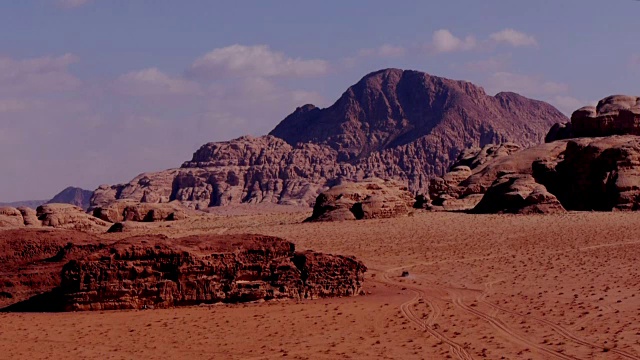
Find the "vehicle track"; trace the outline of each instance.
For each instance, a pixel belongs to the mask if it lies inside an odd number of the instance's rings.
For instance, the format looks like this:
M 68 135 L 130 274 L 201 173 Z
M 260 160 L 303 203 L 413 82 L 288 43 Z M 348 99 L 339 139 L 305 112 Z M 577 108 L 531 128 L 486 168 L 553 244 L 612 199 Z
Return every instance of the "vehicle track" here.
M 602 349 L 602 346 L 591 343 L 576 336 L 569 330 L 548 320 L 518 313 L 494 304 L 484 299 L 478 299 L 483 303 L 498 310 L 527 319 L 532 319 L 547 325 L 566 339 L 570 340 L 578 344 L 596 349 Z M 640 357 L 618 349 L 609 349 L 609 352 L 617 354 L 627 359 L 640 360 Z
M 453 297 L 453 303 L 460 308 L 469 313 L 474 315 L 479 318 L 486 321 L 499 331 L 503 333 L 506 337 L 527 346 L 534 348 L 540 352 L 554 358 L 563 359 L 578 359 L 572 356 L 566 355 L 556 351 L 548 349 L 533 342 L 518 334 L 501 320 L 488 314 L 484 313 L 469 306 L 464 303 L 460 294 L 455 291 L 451 293 Z
M 399 308 L 404 317 L 440 341 L 447 344 L 451 353 L 457 358 L 463 360 L 473 359 L 473 357 L 459 344 L 433 328 L 436 319 L 440 312 L 439 307 L 430 300 L 423 289 L 419 287 L 395 281 L 391 279 L 387 271 L 382 276 L 384 283 L 394 286 L 408 289 L 414 293 L 414 297 L 410 300 L 400 305 Z M 415 314 L 411 308 L 414 304 L 418 303 L 422 298 L 433 311 L 429 316 L 426 321 L 421 319 Z

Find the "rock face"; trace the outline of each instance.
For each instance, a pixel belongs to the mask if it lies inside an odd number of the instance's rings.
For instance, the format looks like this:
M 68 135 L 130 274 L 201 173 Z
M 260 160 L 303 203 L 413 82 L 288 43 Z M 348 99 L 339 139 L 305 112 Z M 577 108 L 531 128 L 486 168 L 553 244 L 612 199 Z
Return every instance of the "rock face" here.
M 546 142 L 570 138 L 583 137 L 601 137 L 615 135 L 640 135 L 640 97 L 623 95 L 613 95 L 599 101 L 596 107 L 590 106 L 584 107 L 575 111 L 572 115 L 570 123 L 554 125 L 545 139 Z
M 536 183 L 535 179 L 530 175 L 526 174 L 503 174 L 494 182 L 473 210 L 476 213 L 493 213 L 542 214 L 559 213 L 566 211 L 555 196 L 547 191 L 543 185 Z
M 93 192 L 88 190 L 83 189 L 74 187 L 68 187 L 61 192 L 56 195 L 50 200 L 46 203 L 49 204 L 59 203 L 70 204 L 79 207 L 86 211 L 90 207 L 90 202 Z
M 47 204 L 39 207 L 36 211 L 36 215 L 42 226 L 76 230 L 90 232 L 105 232 L 110 224 L 100 219 L 94 217 L 86 213 L 79 207 L 69 204 Z
M 499 157 L 487 163 L 479 170 L 473 170 L 470 176 L 455 187 L 452 197 L 459 196 L 460 201 L 470 196 L 483 195 L 482 200 L 476 206 L 474 211 L 483 213 L 496 212 L 560 212 L 557 201 L 567 210 L 590 211 L 609 211 L 613 210 L 632 211 L 640 210 L 640 137 L 631 135 L 590 138 L 578 138 L 551 142 L 516 152 L 508 156 Z M 537 209 L 525 208 L 530 205 L 536 205 Z
M 437 177 L 431 180 L 429 186 L 429 194 L 431 201 L 431 209 L 436 211 L 439 207 L 443 210 L 468 210 L 473 208 L 480 200 L 482 196 L 476 196 L 484 192 L 489 185 L 485 182 L 479 186 L 467 182 L 471 175 L 476 174 L 482 171 L 487 163 L 489 163 L 495 159 L 505 157 L 517 152 L 521 149 L 517 144 L 510 143 L 495 145 L 487 145 L 482 148 L 472 148 L 462 151 L 448 173 L 441 177 Z
M 466 82 L 449 80 L 414 71 L 388 69 L 369 74 L 345 92 L 335 104 L 324 110 L 311 105 L 302 106 L 285 119 L 267 137 L 243 137 L 235 140 L 203 145 L 182 168 L 140 175 L 127 184 L 99 187 L 91 200 L 92 207 L 103 207 L 120 198 L 149 203 L 179 201 L 190 208 L 199 209 L 236 203 L 273 203 L 312 206 L 318 194 L 342 180 L 358 181 L 368 177 L 395 179 L 405 184 L 414 193 L 427 193 L 429 178 L 443 174 L 461 150 L 496 143 L 512 141 L 524 147 L 541 142 L 548 128 L 554 123 L 568 121 L 566 117 L 550 105 L 511 93 L 488 96 L 483 89 Z
M 50 229 L 19 229 L 0 231 L 0 309 L 24 301 L 31 298 L 38 299 L 39 295 L 50 291 L 60 285 L 60 275 L 64 264 L 69 261 L 86 255 L 103 246 L 98 238 L 86 233 L 48 228 Z M 51 297 L 41 296 L 40 310 L 54 310 L 46 306 L 61 306 L 60 302 L 51 301 Z M 18 306 L 17 310 L 21 310 Z
M 366 268 L 362 263 L 350 257 L 327 255 L 310 251 L 296 252 L 293 244 L 277 238 L 257 235 L 197 236 L 175 239 L 157 235 L 132 237 L 109 244 L 101 242 L 87 234 L 57 230 L 41 231 L 15 230 L 0 233 L 0 306 L 17 311 L 96 310 L 159 308 L 220 302 L 241 302 L 282 298 L 295 299 L 309 299 L 338 296 L 352 296 L 360 294 Z
M 108 222 L 115 223 L 126 221 L 145 222 L 170 221 L 186 219 L 188 210 L 181 206 L 178 202 L 164 203 L 141 203 L 123 200 L 125 201 L 115 201 L 104 207 L 97 207 L 93 209 L 93 216 Z
M 415 199 L 405 186 L 394 181 L 372 178 L 357 183 L 347 182 L 333 187 L 327 191 L 320 194 L 317 198 L 313 210 L 313 214 L 305 221 L 330 221 L 353 220 L 380 218 L 387 218 L 407 215 L 415 203 Z

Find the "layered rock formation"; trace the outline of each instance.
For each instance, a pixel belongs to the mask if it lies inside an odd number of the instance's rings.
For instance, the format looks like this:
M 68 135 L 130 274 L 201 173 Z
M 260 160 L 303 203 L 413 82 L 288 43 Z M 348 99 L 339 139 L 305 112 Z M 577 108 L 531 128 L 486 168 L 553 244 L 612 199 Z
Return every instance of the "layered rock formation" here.
M 48 204 L 37 207 L 37 211 L 27 207 L 14 208 L 0 208 L 0 228 L 46 227 L 69 229 L 91 232 L 104 232 L 110 224 L 100 219 L 94 217 L 84 212 L 81 208 L 68 204 Z
M 638 131 L 633 118 L 638 111 L 639 98 L 628 96 L 613 96 L 601 100 L 596 108 L 590 110 L 583 108 L 573 113 L 571 126 L 563 128 L 572 129 L 572 133 L 565 132 L 559 137 L 588 135 L 596 137 L 579 137 L 551 142 L 495 158 L 481 167 L 471 170 L 455 168 L 445 177 L 451 181 L 438 180 L 431 190 L 434 200 L 443 193 L 458 200 L 479 194 L 485 195 L 473 211 L 486 213 L 503 212 L 529 213 L 534 212 L 556 212 L 566 210 L 587 210 L 606 211 L 617 210 L 634 211 L 640 209 L 640 137 L 636 136 Z M 550 134 L 560 134 L 562 127 L 555 125 Z M 629 135 L 610 135 L 613 133 L 626 133 Z M 467 179 L 458 181 L 466 175 Z
M 540 143 L 552 123 L 567 121 L 566 117 L 550 105 L 511 93 L 488 96 L 483 89 L 467 82 L 450 80 L 415 71 L 388 69 L 369 74 L 345 92 L 335 104 L 324 110 L 311 105 L 302 106 L 285 119 L 267 136 L 255 138 L 245 137 L 230 141 L 203 145 L 182 168 L 140 175 L 127 184 L 99 187 L 92 198 L 92 207 L 102 207 L 120 198 L 150 203 L 178 201 L 191 208 L 199 209 L 236 203 L 255 203 L 264 202 L 312 206 L 318 194 L 341 180 L 359 181 L 367 177 L 376 177 L 401 181 L 414 193 L 426 193 L 429 179 L 436 175 L 442 175 L 462 149 L 509 141 L 525 146 Z
M 75 230 L 89 232 L 105 232 L 110 224 L 100 219 L 94 217 L 86 213 L 79 207 L 69 204 L 46 204 L 37 208 L 36 215 L 42 226 Z
M 0 306 L 6 310 L 25 311 L 98 310 L 158 308 L 220 302 L 239 302 L 285 298 L 292 299 L 311 299 L 336 296 L 353 296 L 361 293 L 366 267 L 360 262 L 350 257 L 321 254 L 310 251 L 296 252 L 293 244 L 277 238 L 257 235 L 201 236 L 173 239 L 158 235 L 132 237 L 112 243 L 105 243 L 86 234 L 61 230 L 14 230 L 0 233 Z
M 613 95 L 599 101 L 596 107 L 592 106 L 587 106 L 575 111 L 572 115 L 570 123 L 560 124 L 554 125 L 545 138 L 546 142 L 570 138 L 583 137 L 599 137 L 615 135 L 640 135 L 640 97 L 623 95 Z
M 60 275 L 64 264 L 68 261 L 82 257 L 104 246 L 99 239 L 89 234 L 81 232 L 55 229 L 15 229 L 11 230 L 0 231 L 0 309 L 25 301 L 31 298 L 38 304 L 41 311 L 55 310 L 60 309 L 61 305 L 60 299 L 55 300 L 45 294 L 60 285 Z M 18 306 L 15 310 L 27 310 Z
M 166 203 L 141 203 L 124 200 L 112 202 L 104 207 L 95 207 L 92 212 L 94 217 L 101 219 L 108 222 L 115 223 L 126 221 L 144 222 L 171 221 L 186 219 L 188 216 L 188 210 L 176 202 Z
M 346 182 L 335 186 L 317 196 L 312 215 L 305 221 L 330 221 L 353 220 L 380 218 L 387 218 L 407 215 L 415 203 L 414 196 L 408 191 L 407 187 L 394 181 L 371 178 L 356 183 Z

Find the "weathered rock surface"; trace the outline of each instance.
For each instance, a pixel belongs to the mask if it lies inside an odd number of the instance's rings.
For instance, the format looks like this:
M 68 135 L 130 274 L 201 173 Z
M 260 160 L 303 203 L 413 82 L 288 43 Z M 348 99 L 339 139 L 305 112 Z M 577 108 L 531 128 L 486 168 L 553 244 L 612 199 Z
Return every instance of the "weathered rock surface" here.
M 516 152 L 508 156 L 499 157 L 487 163 L 479 170 L 473 170 L 470 176 L 458 184 L 451 196 L 459 195 L 459 201 L 473 195 L 484 194 L 481 202 L 476 208 L 476 212 L 525 212 L 534 210 L 522 208 L 523 204 L 538 204 L 540 210 L 535 212 L 546 212 L 542 207 L 547 207 L 549 211 L 555 211 L 557 207 L 553 195 L 566 210 L 599 211 L 621 210 L 628 211 L 640 210 L 640 137 L 632 135 L 589 138 L 578 138 L 551 142 Z M 520 198 L 526 200 L 530 193 L 537 196 L 521 203 Z M 518 206 L 511 202 L 514 198 Z
M 74 231 L 45 228 L 39 229 L 17 229 L 0 231 L 0 309 L 33 298 L 37 300 L 40 295 L 50 291 L 60 285 L 60 276 L 63 265 L 70 260 L 84 256 L 102 246 L 100 240 L 90 234 Z M 60 302 L 51 301 L 51 297 L 41 296 L 40 310 L 53 310 L 49 307 L 61 306 Z
M 100 187 L 95 191 L 91 203 L 93 207 L 103 207 L 120 198 L 149 203 L 164 203 L 176 200 L 191 208 L 200 209 L 237 203 L 273 203 L 312 206 L 318 195 L 341 180 L 358 181 L 368 177 L 394 179 L 404 183 L 412 192 L 426 194 L 430 177 L 443 174 L 461 150 L 496 143 L 512 141 L 524 147 L 541 142 L 548 128 L 554 123 L 568 121 L 566 117 L 550 105 L 511 93 L 488 96 L 483 89 L 467 82 L 450 80 L 415 71 L 388 69 L 369 74 L 345 92 L 333 106 L 322 110 L 310 104 L 299 108 L 276 127 L 270 135 L 256 138 L 244 137 L 235 140 L 204 145 L 181 168 L 140 175 L 127 184 Z
M 0 228 L 15 227 L 21 227 L 25 226 L 23 217 L 21 213 L 18 209 L 11 207 L 2 207 L 0 210 Z
M 43 226 L 91 232 L 105 232 L 110 224 L 102 220 L 85 213 L 81 208 L 70 204 L 46 204 L 37 208 L 36 213 L 37 217 Z
M 415 203 L 415 199 L 405 186 L 395 181 L 372 178 L 355 183 L 347 182 L 337 185 L 319 195 L 314 206 L 312 215 L 305 221 L 330 221 L 353 220 L 380 218 L 387 218 L 407 215 Z
M 47 201 L 47 204 L 53 204 L 57 203 L 70 204 L 81 208 L 86 211 L 89 207 L 91 198 L 93 194 L 93 191 L 85 190 L 80 188 L 74 187 L 69 187 L 54 196 L 51 200 Z
M 170 221 L 187 219 L 189 211 L 178 202 L 164 203 L 141 203 L 125 200 L 113 202 L 104 207 L 97 207 L 93 209 L 93 216 L 108 222 L 115 223 L 126 221 L 145 222 Z
M 497 158 L 509 156 L 522 148 L 514 143 L 506 143 L 497 145 L 487 145 L 482 148 L 472 148 L 462 151 L 448 173 L 441 177 L 437 177 L 431 180 L 429 186 L 429 196 L 431 200 L 432 210 L 437 210 L 437 207 L 442 207 L 443 210 L 468 210 L 473 208 L 477 204 L 481 197 L 475 196 L 481 192 L 472 192 L 468 191 L 469 185 L 461 185 L 472 175 L 483 170 L 486 164 Z
M 0 208 L 0 227 L 5 229 L 29 227 L 47 227 L 77 230 L 91 232 L 105 232 L 110 224 L 102 220 L 85 213 L 81 208 L 70 204 L 46 204 L 40 206 L 35 210 L 26 207 L 14 208 Z
M 640 135 L 640 97 L 623 95 L 613 95 L 599 101 L 596 107 L 591 106 L 587 106 L 577 110 L 572 114 L 570 123 L 561 124 L 557 124 L 552 127 L 545 139 L 546 142 L 570 138 L 585 137 L 601 137 L 615 135 Z
M 220 302 L 239 302 L 285 298 L 302 300 L 338 296 L 352 296 L 360 294 L 366 268 L 362 263 L 350 257 L 321 254 L 310 251 L 296 252 L 293 244 L 278 238 L 258 235 L 196 236 L 174 239 L 159 235 L 130 237 L 116 242 L 106 243 L 85 233 L 60 230 L 13 230 L 0 233 L 0 309 L 20 311 L 99 310 L 157 308 Z
M 566 211 L 555 196 L 547 191 L 544 186 L 536 182 L 534 178 L 528 174 L 504 174 L 497 178 L 484 195 L 481 200 L 473 210 L 476 213 L 497 213 L 540 214 L 561 213 Z

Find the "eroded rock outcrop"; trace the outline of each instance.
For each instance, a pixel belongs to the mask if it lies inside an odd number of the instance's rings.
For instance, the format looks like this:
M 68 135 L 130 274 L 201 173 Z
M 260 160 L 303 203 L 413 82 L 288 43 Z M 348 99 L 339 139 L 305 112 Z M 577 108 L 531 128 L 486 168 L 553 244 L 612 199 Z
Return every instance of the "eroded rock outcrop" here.
M 504 213 L 527 214 L 542 214 L 561 213 L 566 211 L 555 196 L 547 191 L 544 185 L 538 184 L 530 174 L 514 174 L 505 173 L 498 177 L 483 196 L 481 200 L 473 210 L 474 213 Z
M 60 276 L 63 265 L 68 261 L 85 256 L 104 245 L 100 240 L 91 234 L 75 231 L 47 228 L 25 228 L 0 231 L 0 309 L 33 299 L 31 305 L 37 304 L 37 309 L 32 309 L 42 311 L 59 310 L 62 305 L 61 301 L 50 296 L 44 295 L 60 285 Z M 15 311 L 28 310 L 26 307 L 16 306 Z
M 588 138 L 579 138 L 551 142 L 519 151 L 509 156 L 496 158 L 458 184 L 456 193 L 461 193 L 460 200 L 478 194 L 483 195 L 481 204 L 475 210 L 479 212 L 525 212 L 529 210 L 519 209 L 530 201 L 522 202 L 518 198 L 527 198 L 527 193 L 535 194 L 535 204 L 552 205 L 548 211 L 555 211 L 556 200 L 548 195 L 553 195 L 566 210 L 590 211 L 609 211 L 613 210 L 632 211 L 640 210 L 640 137 L 631 135 Z M 517 207 L 506 198 L 516 199 Z
M 298 252 L 292 243 L 273 237 L 257 235 L 206 235 L 172 239 L 160 235 L 136 236 L 113 242 L 98 239 L 81 232 L 51 229 L 47 230 L 16 230 L 0 232 L 0 308 L 9 311 L 39 311 L 96 310 L 159 308 L 221 302 L 240 302 L 275 299 L 310 299 L 339 296 L 353 296 L 361 293 L 366 268 L 362 263 L 351 257 L 323 254 L 310 251 Z
M 624 95 L 614 95 L 603 99 L 598 102 L 597 106 L 588 106 L 578 109 L 572 114 L 570 123 L 558 124 L 554 125 L 546 136 L 545 141 L 548 142 L 564 139 L 582 137 L 602 137 L 614 135 L 640 135 L 640 97 Z
M 164 203 L 141 203 L 126 200 L 122 201 L 116 201 L 109 204 L 104 207 L 95 207 L 92 212 L 95 217 L 111 223 L 116 223 L 126 221 L 143 222 L 172 221 L 186 219 L 191 212 L 185 208 L 178 202 Z
M 85 213 L 82 208 L 69 204 L 47 204 L 41 206 L 36 209 L 36 215 L 42 226 L 66 229 L 70 229 L 89 232 L 104 232 L 111 225 L 102 220 Z
M 72 261 L 65 265 L 62 272 L 61 290 L 65 295 L 66 310 L 94 310 L 156 308 L 220 302 L 241 302 L 282 298 L 303 299 L 337 296 L 351 296 L 360 294 L 366 266 L 352 258 L 308 252 L 296 252 L 293 244 L 277 238 L 257 235 L 235 235 L 231 236 L 195 236 L 179 239 L 170 239 L 159 237 L 134 237 L 116 243 L 105 249 L 80 260 Z
M 305 221 L 330 221 L 353 220 L 380 218 L 387 218 L 407 215 L 415 203 L 415 198 L 404 185 L 394 181 L 371 178 L 356 183 L 347 182 L 337 185 L 319 195 L 314 206 L 312 215 Z
M 525 147 L 541 142 L 548 128 L 554 123 L 568 121 L 566 117 L 550 105 L 511 93 L 501 93 L 491 97 L 481 88 L 467 82 L 450 80 L 415 71 L 389 69 L 371 73 L 348 89 L 335 104 L 324 110 L 311 105 L 302 106 L 285 119 L 267 137 L 243 137 L 235 140 L 204 145 L 181 168 L 140 175 L 127 184 L 99 187 L 92 198 L 92 207 L 103 207 L 116 200 L 127 199 L 139 202 L 154 203 L 178 201 L 190 208 L 200 209 L 237 203 L 271 203 L 312 206 L 317 196 L 341 180 L 359 181 L 370 176 L 400 181 L 414 193 L 427 194 L 429 178 L 444 174 L 460 151 L 466 148 L 511 141 Z
M 40 206 L 35 210 L 27 207 L 13 208 L 0 208 L 0 228 L 11 229 L 9 228 L 38 227 L 47 227 L 77 230 L 91 232 L 104 232 L 108 228 L 109 224 L 104 221 L 87 214 L 79 207 L 69 204 L 46 204 Z
M 486 189 L 488 185 L 485 181 L 484 186 L 476 186 L 476 184 L 470 184 L 467 181 L 472 175 L 480 172 L 484 169 L 485 165 L 496 159 L 508 156 L 522 149 L 521 147 L 512 143 L 505 143 L 496 145 L 492 144 L 481 148 L 472 148 L 462 151 L 448 173 L 441 177 L 437 177 L 431 180 L 429 186 L 429 195 L 431 202 L 430 207 L 433 211 L 440 207 L 444 210 L 468 210 L 473 208 L 482 198 L 478 195 L 483 193 Z

